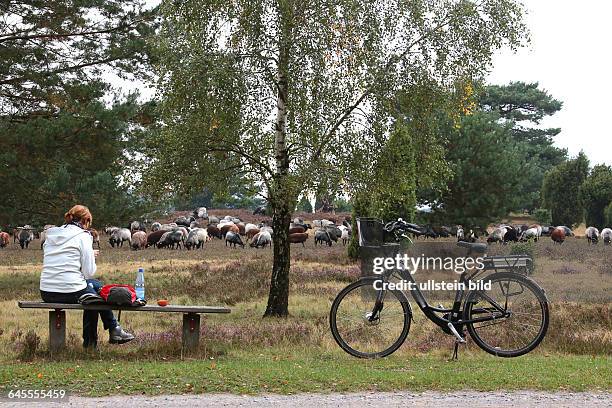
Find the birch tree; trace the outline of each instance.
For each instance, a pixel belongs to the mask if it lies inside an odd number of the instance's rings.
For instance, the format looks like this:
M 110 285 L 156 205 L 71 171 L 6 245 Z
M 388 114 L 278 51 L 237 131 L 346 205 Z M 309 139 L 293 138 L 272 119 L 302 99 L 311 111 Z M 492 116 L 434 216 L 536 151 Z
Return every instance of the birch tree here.
M 389 137 L 394 99 L 398 92 L 408 92 L 425 81 L 450 90 L 461 79 L 481 78 L 490 65 L 492 53 L 501 47 L 519 47 L 526 39 L 522 5 L 512 0 L 419 0 L 413 1 L 329 0 L 203 1 L 187 0 L 162 2 L 163 22 L 157 45 L 160 59 L 158 70 L 163 124 L 149 143 L 153 166 L 146 175 L 147 183 L 162 192 L 184 190 L 209 185 L 219 185 L 237 175 L 250 177 L 261 186 L 272 216 L 274 257 L 269 295 L 265 316 L 284 316 L 288 315 L 290 248 L 287 238 L 291 215 L 301 191 L 314 191 L 322 174 L 334 172 L 340 180 L 356 182 L 372 172 L 371 152 L 380 152 Z

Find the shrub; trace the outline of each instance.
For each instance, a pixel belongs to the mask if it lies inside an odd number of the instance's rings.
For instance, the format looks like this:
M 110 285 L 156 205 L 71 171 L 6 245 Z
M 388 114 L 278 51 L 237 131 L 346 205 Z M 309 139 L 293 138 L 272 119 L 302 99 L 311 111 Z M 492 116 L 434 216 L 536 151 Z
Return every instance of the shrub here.
M 530 275 L 535 269 L 534 242 L 530 240 L 526 242 L 519 242 L 512 245 L 510 252 L 511 255 L 525 255 L 529 256 L 532 260 L 531 268 L 527 271 Z
M 549 209 L 539 208 L 534 211 L 534 216 L 538 223 L 542 225 L 550 225 L 552 222 L 552 214 L 550 210 Z

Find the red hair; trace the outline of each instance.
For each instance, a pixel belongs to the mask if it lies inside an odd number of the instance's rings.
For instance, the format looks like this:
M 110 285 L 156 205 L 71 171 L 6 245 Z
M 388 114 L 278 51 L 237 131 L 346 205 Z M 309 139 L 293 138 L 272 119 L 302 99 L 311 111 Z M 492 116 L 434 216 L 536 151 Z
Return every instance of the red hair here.
M 64 218 L 66 223 L 75 222 L 80 222 L 85 229 L 90 228 L 92 223 L 92 216 L 90 210 L 86 206 L 80 205 L 74 205 L 66 214 L 65 212 Z

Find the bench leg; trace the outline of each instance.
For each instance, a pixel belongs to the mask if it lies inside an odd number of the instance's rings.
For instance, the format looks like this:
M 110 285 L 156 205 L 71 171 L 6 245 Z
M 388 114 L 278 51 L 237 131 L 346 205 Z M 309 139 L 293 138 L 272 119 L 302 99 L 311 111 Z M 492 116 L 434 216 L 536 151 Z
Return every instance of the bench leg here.
M 51 353 L 58 352 L 65 348 L 66 328 L 66 322 L 65 311 L 61 310 L 56 310 L 52 311 L 49 311 L 49 349 Z
M 200 315 L 196 313 L 183 313 L 182 345 L 184 351 L 193 351 L 197 350 L 199 344 L 200 324 Z

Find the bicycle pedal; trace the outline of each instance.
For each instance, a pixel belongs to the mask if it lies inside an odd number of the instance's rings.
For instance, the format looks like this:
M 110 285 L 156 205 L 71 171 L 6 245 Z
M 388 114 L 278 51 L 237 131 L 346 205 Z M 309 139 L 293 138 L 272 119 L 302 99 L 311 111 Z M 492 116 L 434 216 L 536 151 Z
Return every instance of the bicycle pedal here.
M 449 329 L 455 337 L 456 338 L 456 342 L 461 343 L 466 343 L 466 341 L 458 332 L 454 326 L 450 321 L 447 325 Z

